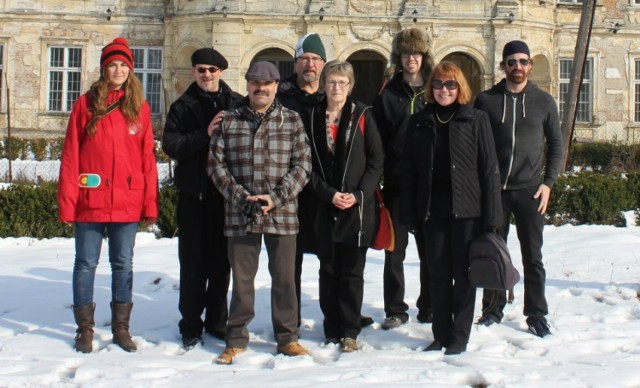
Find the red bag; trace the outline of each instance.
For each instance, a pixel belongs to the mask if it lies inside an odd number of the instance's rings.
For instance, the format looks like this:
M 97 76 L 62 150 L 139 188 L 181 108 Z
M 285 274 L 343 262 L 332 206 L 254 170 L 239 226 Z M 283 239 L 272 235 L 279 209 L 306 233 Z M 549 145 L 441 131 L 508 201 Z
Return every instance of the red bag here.
M 384 249 L 385 250 L 391 252 L 395 249 L 395 234 L 392 221 L 389 210 L 386 208 L 380 188 L 376 188 L 375 192 L 375 196 L 378 203 L 378 215 L 377 230 L 371 248 L 378 250 Z

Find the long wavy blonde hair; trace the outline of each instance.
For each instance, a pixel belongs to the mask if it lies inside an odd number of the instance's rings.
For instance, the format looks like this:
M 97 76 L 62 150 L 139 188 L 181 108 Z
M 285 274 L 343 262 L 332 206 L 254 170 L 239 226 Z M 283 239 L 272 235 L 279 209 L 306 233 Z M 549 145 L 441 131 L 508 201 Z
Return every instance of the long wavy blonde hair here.
M 106 101 L 109 89 L 109 83 L 107 75 L 107 65 L 102 69 L 100 78 L 92 84 L 88 93 L 88 111 L 92 114 L 92 118 L 87 125 L 86 130 L 87 134 L 91 136 L 95 135 L 97 129 L 96 124 L 105 116 L 107 106 Z M 142 85 L 131 68 L 127 81 L 121 86 L 125 93 L 121 99 L 119 108 L 130 126 L 137 124 L 140 110 L 145 98 Z

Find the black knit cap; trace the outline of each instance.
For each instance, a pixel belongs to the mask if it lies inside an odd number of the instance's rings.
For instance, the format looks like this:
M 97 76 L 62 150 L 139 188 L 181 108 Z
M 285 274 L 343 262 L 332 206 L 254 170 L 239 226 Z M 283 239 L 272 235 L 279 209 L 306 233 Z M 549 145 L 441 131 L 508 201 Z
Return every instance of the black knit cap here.
M 528 46 L 525 42 L 518 40 L 514 40 L 509 42 L 504 46 L 503 51 L 503 55 L 502 53 L 503 60 L 509 56 L 517 53 L 521 53 L 525 54 L 530 57 L 530 52 Z
M 215 66 L 223 70 L 228 69 L 228 62 L 222 54 L 212 48 L 202 48 L 197 50 L 192 54 L 191 58 L 191 62 L 194 67 L 198 64 Z

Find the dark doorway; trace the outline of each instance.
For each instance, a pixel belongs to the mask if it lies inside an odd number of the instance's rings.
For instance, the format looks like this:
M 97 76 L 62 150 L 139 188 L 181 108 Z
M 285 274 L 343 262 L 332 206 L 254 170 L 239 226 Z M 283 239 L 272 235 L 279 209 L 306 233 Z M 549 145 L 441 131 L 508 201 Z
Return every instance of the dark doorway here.
M 447 61 L 452 62 L 460 67 L 467 80 L 471 89 L 473 98 L 481 92 L 482 82 L 480 68 L 476 61 L 468 55 L 463 53 L 455 52 L 443 57 L 443 61 Z
M 268 61 L 273 63 L 277 66 L 282 80 L 290 76 L 293 72 L 293 57 L 283 50 L 276 48 L 270 48 L 259 52 L 253 59 L 251 62 L 251 64 L 258 61 Z
M 386 65 L 386 58 L 375 52 L 368 50 L 363 50 L 355 53 L 348 57 L 347 61 L 353 66 L 356 80 L 353 95 L 355 99 L 363 102 L 368 105 L 372 105 L 376 95 L 378 94 L 383 82 L 384 72 Z

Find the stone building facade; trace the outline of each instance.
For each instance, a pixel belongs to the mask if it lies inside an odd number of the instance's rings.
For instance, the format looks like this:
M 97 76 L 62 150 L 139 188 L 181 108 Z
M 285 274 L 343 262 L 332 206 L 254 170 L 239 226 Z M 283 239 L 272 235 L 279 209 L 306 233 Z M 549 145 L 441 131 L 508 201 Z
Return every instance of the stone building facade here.
M 564 110 L 563 97 L 567 91 L 582 9 L 580 0 L 239 0 L 0 0 L 0 131 L 5 135 L 8 125 L 19 134 L 38 135 L 44 132 L 60 133 L 64 130 L 72 102 L 98 77 L 100 49 L 118 35 L 125 37 L 136 50 L 136 72 L 144 81 L 148 99 L 153 107 L 157 130 L 161 130 L 165 112 L 171 102 L 184 91 L 191 81 L 190 54 L 199 47 L 213 46 L 228 58 L 230 66 L 222 78 L 240 93 L 245 93 L 244 74 L 253 60 L 264 59 L 274 61 L 285 74 L 291 71 L 295 42 L 305 34 L 313 31 L 321 36 L 330 59 L 350 60 L 356 70 L 356 97 L 370 103 L 382 84 L 394 34 L 405 27 L 423 28 L 431 39 L 435 60 L 452 60 L 462 67 L 476 93 L 489 87 L 504 76 L 499 66 L 503 44 L 513 39 L 521 39 L 529 44 L 534 62 L 532 80 L 553 95 Z M 640 138 L 640 0 L 598 0 L 575 130 L 576 139 L 583 141 L 610 141 L 636 143 Z

